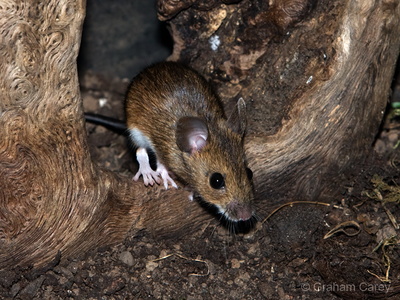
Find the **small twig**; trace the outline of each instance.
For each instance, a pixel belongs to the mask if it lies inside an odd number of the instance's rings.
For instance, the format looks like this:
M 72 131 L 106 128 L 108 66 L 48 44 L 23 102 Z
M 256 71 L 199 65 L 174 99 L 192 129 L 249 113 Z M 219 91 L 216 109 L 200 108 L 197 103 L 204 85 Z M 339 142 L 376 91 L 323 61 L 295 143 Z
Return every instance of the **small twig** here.
M 357 222 L 353 221 L 347 221 L 337 225 L 326 234 L 324 234 L 326 235 L 322 238 L 325 239 L 329 238 L 338 233 L 341 232 L 348 236 L 354 236 L 360 233 L 361 229 L 359 224 Z M 349 228 L 356 228 L 356 230 L 355 232 L 351 232 L 347 229 Z
M 392 279 L 389 279 L 389 274 L 391 266 L 391 260 L 389 256 L 386 251 L 386 247 L 393 245 L 397 245 L 398 241 L 396 236 L 392 236 L 382 241 L 378 244 L 378 246 L 373 249 L 373 252 L 375 252 L 380 248 L 382 248 L 383 256 L 383 261 L 386 266 L 387 266 L 385 274 L 385 276 L 380 276 L 368 270 L 366 271 L 370 274 L 374 276 L 382 282 L 386 283 L 390 283 Z
M 128 151 L 129 150 L 125 150 L 121 152 L 117 157 L 119 159 L 121 159 Z
M 385 205 L 386 204 L 382 202 L 382 205 L 386 213 L 394 228 L 397 230 L 400 228 L 398 223 L 397 223 L 396 219 L 391 212 Z
M 296 204 L 308 204 L 317 205 L 330 206 L 339 209 L 343 209 L 343 207 L 335 205 L 333 205 L 329 203 L 320 202 L 308 201 L 294 201 L 292 202 L 286 203 L 277 208 L 270 213 L 262 222 L 263 223 L 265 223 L 270 217 L 283 208 L 288 206 L 292 206 Z

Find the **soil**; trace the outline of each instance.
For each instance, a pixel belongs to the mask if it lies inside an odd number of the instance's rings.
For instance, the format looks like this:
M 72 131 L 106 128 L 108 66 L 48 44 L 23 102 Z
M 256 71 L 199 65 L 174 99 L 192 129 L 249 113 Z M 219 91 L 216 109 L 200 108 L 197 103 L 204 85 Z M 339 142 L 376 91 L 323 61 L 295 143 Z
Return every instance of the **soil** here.
M 292 203 L 273 211 L 265 212 L 255 230 L 245 235 L 230 234 L 223 227 L 207 224 L 191 236 L 184 236 L 178 239 L 162 239 L 145 231 L 127 237 L 123 243 L 82 254 L 78 257 L 66 259 L 60 254 L 47 267 L 37 270 L 30 268 L 17 268 L 0 273 L 0 295 L 5 299 L 271 299 L 398 299 L 400 292 L 400 250 L 398 237 L 399 227 L 396 221 L 400 218 L 399 202 L 400 198 L 399 178 L 400 154 L 395 144 L 399 142 L 400 122 L 396 117 L 388 114 L 372 154 L 367 158 L 361 172 L 353 175 L 352 180 L 341 187 L 343 193 L 341 199 L 334 199 L 329 203 Z M 87 71 L 81 79 L 84 110 L 123 119 L 123 99 L 128 79 L 109 79 Z M 99 126 L 86 124 L 93 159 L 105 168 L 130 176 L 135 169 L 135 163 L 126 138 Z M 399 90 L 395 90 L 394 97 L 399 97 Z

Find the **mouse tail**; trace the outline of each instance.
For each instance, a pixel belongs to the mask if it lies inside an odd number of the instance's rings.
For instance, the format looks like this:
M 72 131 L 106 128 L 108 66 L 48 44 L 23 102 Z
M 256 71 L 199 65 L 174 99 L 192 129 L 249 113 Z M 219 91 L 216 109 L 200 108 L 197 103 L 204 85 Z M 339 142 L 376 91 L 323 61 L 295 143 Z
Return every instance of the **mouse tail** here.
M 85 113 L 84 115 L 87 122 L 102 126 L 115 132 L 122 135 L 128 135 L 127 127 L 126 126 L 125 122 L 121 121 L 117 119 L 105 116 L 92 113 Z

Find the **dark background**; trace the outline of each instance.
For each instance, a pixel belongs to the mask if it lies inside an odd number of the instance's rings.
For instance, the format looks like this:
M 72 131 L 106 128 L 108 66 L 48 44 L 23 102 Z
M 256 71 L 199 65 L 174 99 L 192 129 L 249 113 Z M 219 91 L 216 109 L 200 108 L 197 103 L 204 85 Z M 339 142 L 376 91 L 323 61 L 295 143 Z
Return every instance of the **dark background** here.
M 80 74 L 90 70 L 108 77 L 131 78 L 144 68 L 149 65 L 156 62 L 165 60 L 171 53 L 172 49 L 172 41 L 166 27 L 165 23 L 158 21 L 156 10 L 156 0 L 88 0 L 80 53 L 78 60 L 78 66 Z

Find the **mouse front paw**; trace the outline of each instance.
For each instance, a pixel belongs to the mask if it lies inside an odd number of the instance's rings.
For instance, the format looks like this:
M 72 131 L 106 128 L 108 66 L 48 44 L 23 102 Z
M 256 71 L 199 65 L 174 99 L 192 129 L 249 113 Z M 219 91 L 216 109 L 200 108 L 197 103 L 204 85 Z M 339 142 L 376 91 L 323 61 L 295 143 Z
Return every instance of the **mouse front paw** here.
M 151 168 L 147 151 L 145 148 L 139 148 L 136 153 L 137 160 L 139 164 L 139 169 L 133 178 L 134 181 L 138 181 L 140 176 L 142 176 L 145 186 L 151 185 L 152 187 L 155 183 L 159 184 L 163 183 L 165 189 L 168 189 L 169 184 L 170 185 L 175 188 L 178 188 L 177 184 L 174 181 L 170 176 L 168 171 L 166 167 L 158 161 L 157 164 L 157 170 L 155 171 Z
M 172 187 L 178 189 L 178 186 L 170 176 L 168 171 L 165 166 L 159 163 L 157 169 L 163 181 L 164 186 L 167 191 L 168 188 L 169 183 Z
M 139 177 L 142 175 L 145 186 L 151 185 L 152 187 L 155 183 L 160 184 L 161 180 L 159 171 L 154 171 L 151 167 L 149 163 L 149 158 L 146 149 L 142 148 L 139 148 L 136 153 L 137 160 L 139 164 L 139 169 L 138 171 L 133 178 L 134 181 L 138 181 Z
M 147 185 L 153 186 L 154 184 L 155 183 L 160 184 L 161 182 L 160 178 L 158 173 L 152 170 L 150 171 L 144 171 L 139 169 L 139 170 L 135 175 L 133 178 L 134 181 L 138 181 L 140 176 L 142 175 L 145 186 L 149 186 Z

